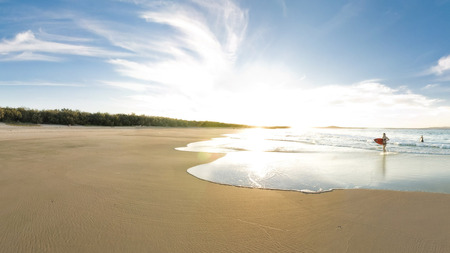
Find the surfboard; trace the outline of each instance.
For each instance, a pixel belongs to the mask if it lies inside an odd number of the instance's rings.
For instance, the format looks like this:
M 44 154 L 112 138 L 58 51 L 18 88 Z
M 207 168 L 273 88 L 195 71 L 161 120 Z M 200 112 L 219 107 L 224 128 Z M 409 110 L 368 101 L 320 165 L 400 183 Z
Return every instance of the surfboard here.
M 380 145 L 383 145 L 383 139 L 381 138 L 377 138 L 373 140 L 375 141 L 375 142 Z

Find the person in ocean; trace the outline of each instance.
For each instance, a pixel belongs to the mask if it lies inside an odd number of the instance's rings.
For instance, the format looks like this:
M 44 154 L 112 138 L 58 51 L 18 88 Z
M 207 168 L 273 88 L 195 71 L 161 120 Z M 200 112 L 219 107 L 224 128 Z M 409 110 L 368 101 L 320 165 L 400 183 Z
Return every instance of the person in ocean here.
M 383 142 L 383 152 L 386 152 L 386 149 L 387 141 L 389 141 L 389 138 L 385 135 L 387 134 L 383 133 L 383 138 L 382 136 Z
M 421 136 L 419 141 L 422 142 L 424 142 L 423 135 Z

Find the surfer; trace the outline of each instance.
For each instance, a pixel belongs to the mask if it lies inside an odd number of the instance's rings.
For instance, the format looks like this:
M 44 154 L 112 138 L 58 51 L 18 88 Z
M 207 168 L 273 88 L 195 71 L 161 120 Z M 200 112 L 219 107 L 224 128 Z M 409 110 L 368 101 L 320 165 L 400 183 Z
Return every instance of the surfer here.
M 383 142 L 383 152 L 386 152 L 386 146 L 388 140 L 389 142 L 389 138 L 385 135 L 387 134 L 383 133 L 383 138 L 382 136 Z
M 422 142 L 424 142 L 423 137 L 423 135 L 421 136 L 419 141 Z

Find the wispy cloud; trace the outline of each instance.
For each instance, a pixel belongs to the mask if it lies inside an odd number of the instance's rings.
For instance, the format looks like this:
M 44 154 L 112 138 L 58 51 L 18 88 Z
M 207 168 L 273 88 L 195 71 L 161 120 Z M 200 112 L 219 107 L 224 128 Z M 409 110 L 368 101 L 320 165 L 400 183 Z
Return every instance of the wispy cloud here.
M 111 57 L 125 55 L 122 53 L 113 52 L 99 48 L 90 46 L 56 42 L 52 41 L 48 41 L 37 38 L 35 34 L 30 30 L 18 34 L 12 39 L 3 39 L 0 43 L 0 61 L 61 61 L 63 55 L 77 55 L 93 57 Z M 63 38 L 59 37 L 59 39 L 70 40 L 67 36 Z M 47 33 L 46 37 L 50 37 Z
M 287 17 L 288 13 L 288 8 L 286 4 L 285 0 L 277 0 L 277 1 L 282 9 L 283 16 L 286 17 Z
M 439 84 L 428 84 L 421 89 L 426 90 L 427 90 L 436 88 L 440 86 Z
M 70 83 L 59 83 L 43 81 L 28 81 L 30 82 L 22 81 L 0 81 L 0 86 L 44 86 L 63 87 L 82 87 L 86 86 L 82 84 Z
M 238 7 L 233 1 L 213 1 L 194 0 L 190 4 L 170 3 L 158 5 L 148 5 L 138 2 L 145 10 L 139 13 L 138 17 L 146 21 L 148 26 L 164 26 L 164 32 L 142 33 L 133 33 L 132 37 L 126 27 L 119 29 L 113 29 L 110 24 L 98 21 L 85 20 L 80 22 L 82 26 L 97 34 L 106 38 L 113 44 L 134 53 L 134 57 L 117 57 L 108 61 L 115 66 L 116 71 L 126 77 L 130 77 L 134 79 L 170 87 L 176 87 L 187 94 L 210 89 L 224 76 L 228 75 L 233 68 L 239 53 L 240 46 L 245 36 L 248 20 L 247 12 Z
M 363 10 L 364 2 L 362 1 L 349 1 L 344 5 L 343 5 L 341 9 L 325 23 L 323 27 L 321 27 L 321 33 L 325 34 L 329 32 L 333 31 L 343 26 L 347 23 L 352 21 L 353 20 L 359 15 L 360 15 L 362 10 Z
M 0 56 L 0 61 L 52 61 L 56 62 L 62 60 L 63 59 L 58 57 L 36 53 L 34 53 L 29 51 L 26 51 L 15 54 L 4 53 L 5 57 L 1 57 L 1 53 Z
M 72 42 L 83 43 L 90 42 L 93 40 L 90 38 L 84 38 L 78 37 L 68 36 L 57 34 L 52 34 L 45 31 L 44 29 L 40 28 L 38 31 L 37 36 L 46 41 L 57 41 Z
M 148 84 L 133 82 L 127 82 L 109 81 L 101 81 L 103 84 L 114 87 L 128 90 L 140 92 L 149 90 L 149 86 Z

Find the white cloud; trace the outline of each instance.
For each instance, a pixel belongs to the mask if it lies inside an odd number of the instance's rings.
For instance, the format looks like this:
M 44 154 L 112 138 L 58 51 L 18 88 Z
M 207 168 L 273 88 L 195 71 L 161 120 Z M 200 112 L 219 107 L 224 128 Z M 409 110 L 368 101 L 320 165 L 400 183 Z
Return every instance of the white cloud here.
M 441 75 L 446 72 L 450 70 L 450 55 L 446 56 L 445 56 L 439 59 L 437 65 L 432 67 L 430 70 L 430 72 L 437 75 Z
M 429 127 L 443 119 L 439 117 L 450 117 L 450 107 L 439 105 L 442 101 L 414 93 L 406 89 L 394 89 L 378 82 L 366 81 L 349 86 L 341 85 L 326 86 L 305 91 L 307 99 L 303 106 L 308 106 L 307 116 L 311 121 L 316 122 L 320 125 L 363 126 L 372 127 Z

